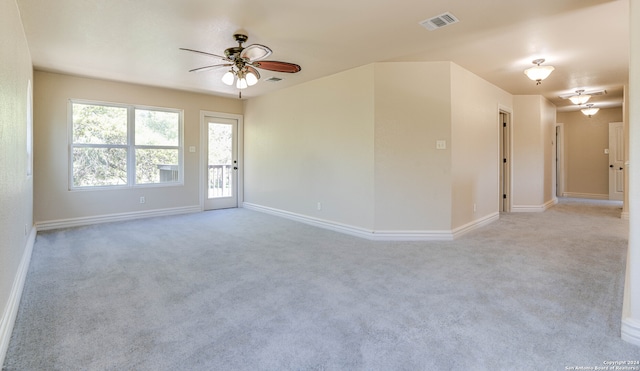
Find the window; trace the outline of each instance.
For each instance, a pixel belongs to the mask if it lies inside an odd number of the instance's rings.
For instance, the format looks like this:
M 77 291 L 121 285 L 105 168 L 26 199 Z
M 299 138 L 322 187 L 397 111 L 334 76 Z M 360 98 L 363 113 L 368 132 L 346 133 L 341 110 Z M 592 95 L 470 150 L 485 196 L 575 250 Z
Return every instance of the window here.
M 77 101 L 70 101 L 71 112 L 70 179 L 72 189 L 91 187 L 121 187 L 145 185 L 172 184 L 182 183 L 182 112 L 178 110 Z

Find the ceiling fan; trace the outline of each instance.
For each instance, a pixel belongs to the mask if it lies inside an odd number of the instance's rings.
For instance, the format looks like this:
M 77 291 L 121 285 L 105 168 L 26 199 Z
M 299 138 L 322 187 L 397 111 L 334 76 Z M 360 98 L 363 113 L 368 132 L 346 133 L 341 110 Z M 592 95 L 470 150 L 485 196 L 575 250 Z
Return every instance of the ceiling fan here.
M 246 47 L 241 46 L 249 39 L 247 35 L 241 33 L 237 33 L 233 35 L 238 45 L 226 49 L 223 56 L 211 53 L 185 48 L 179 49 L 218 58 L 222 62 L 189 70 L 189 72 L 201 72 L 223 67 L 230 67 L 229 71 L 224 74 L 222 78 L 222 82 L 230 86 L 235 82 L 236 86 L 240 91 L 239 96 L 241 99 L 241 90 L 256 84 L 260 78 L 260 74 L 258 69 L 287 73 L 298 73 L 302 68 L 297 64 L 285 62 L 264 60 L 272 54 L 272 50 L 268 47 L 260 44 L 253 44 Z

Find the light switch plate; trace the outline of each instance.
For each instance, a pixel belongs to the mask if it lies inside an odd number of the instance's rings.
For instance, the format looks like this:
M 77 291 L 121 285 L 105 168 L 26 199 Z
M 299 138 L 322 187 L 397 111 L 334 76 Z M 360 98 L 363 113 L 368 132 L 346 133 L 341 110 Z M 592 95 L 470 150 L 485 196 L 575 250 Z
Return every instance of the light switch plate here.
M 189 148 L 189 152 L 194 153 L 196 152 L 196 147 L 194 146 L 190 146 Z
M 604 149 L 604 154 L 609 154 L 609 149 Z
M 436 143 L 436 149 L 442 150 L 446 149 L 446 141 L 444 140 L 437 140 Z

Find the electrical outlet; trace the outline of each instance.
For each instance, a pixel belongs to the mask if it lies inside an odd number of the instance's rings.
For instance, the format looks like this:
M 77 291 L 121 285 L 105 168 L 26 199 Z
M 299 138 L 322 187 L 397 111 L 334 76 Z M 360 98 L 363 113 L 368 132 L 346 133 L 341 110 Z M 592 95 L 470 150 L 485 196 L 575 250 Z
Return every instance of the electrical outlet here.
M 317 210 L 321 210 L 322 209 L 322 205 L 321 202 L 317 202 Z
M 473 205 L 473 212 L 475 213 L 477 210 L 477 206 L 475 202 Z
M 437 140 L 436 143 L 436 149 L 441 150 L 447 149 L 446 148 L 446 140 Z
M 144 196 L 141 196 L 140 199 L 140 204 L 144 204 L 146 201 Z

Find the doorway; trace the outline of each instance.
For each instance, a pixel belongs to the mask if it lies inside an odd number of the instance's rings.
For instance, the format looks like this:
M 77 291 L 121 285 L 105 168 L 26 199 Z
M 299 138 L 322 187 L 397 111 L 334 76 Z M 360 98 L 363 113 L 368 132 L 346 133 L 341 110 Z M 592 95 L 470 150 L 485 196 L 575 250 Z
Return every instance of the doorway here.
M 238 207 L 241 192 L 240 150 L 239 132 L 241 127 L 241 118 L 225 114 L 206 114 L 201 117 L 202 156 L 201 179 L 201 202 L 203 210 L 211 210 Z
M 500 108 L 499 113 L 500 139 L 500 155 L 499 164 L 500 169 L 499 212 L 511 212 L 511 154 L 511 113 Z

